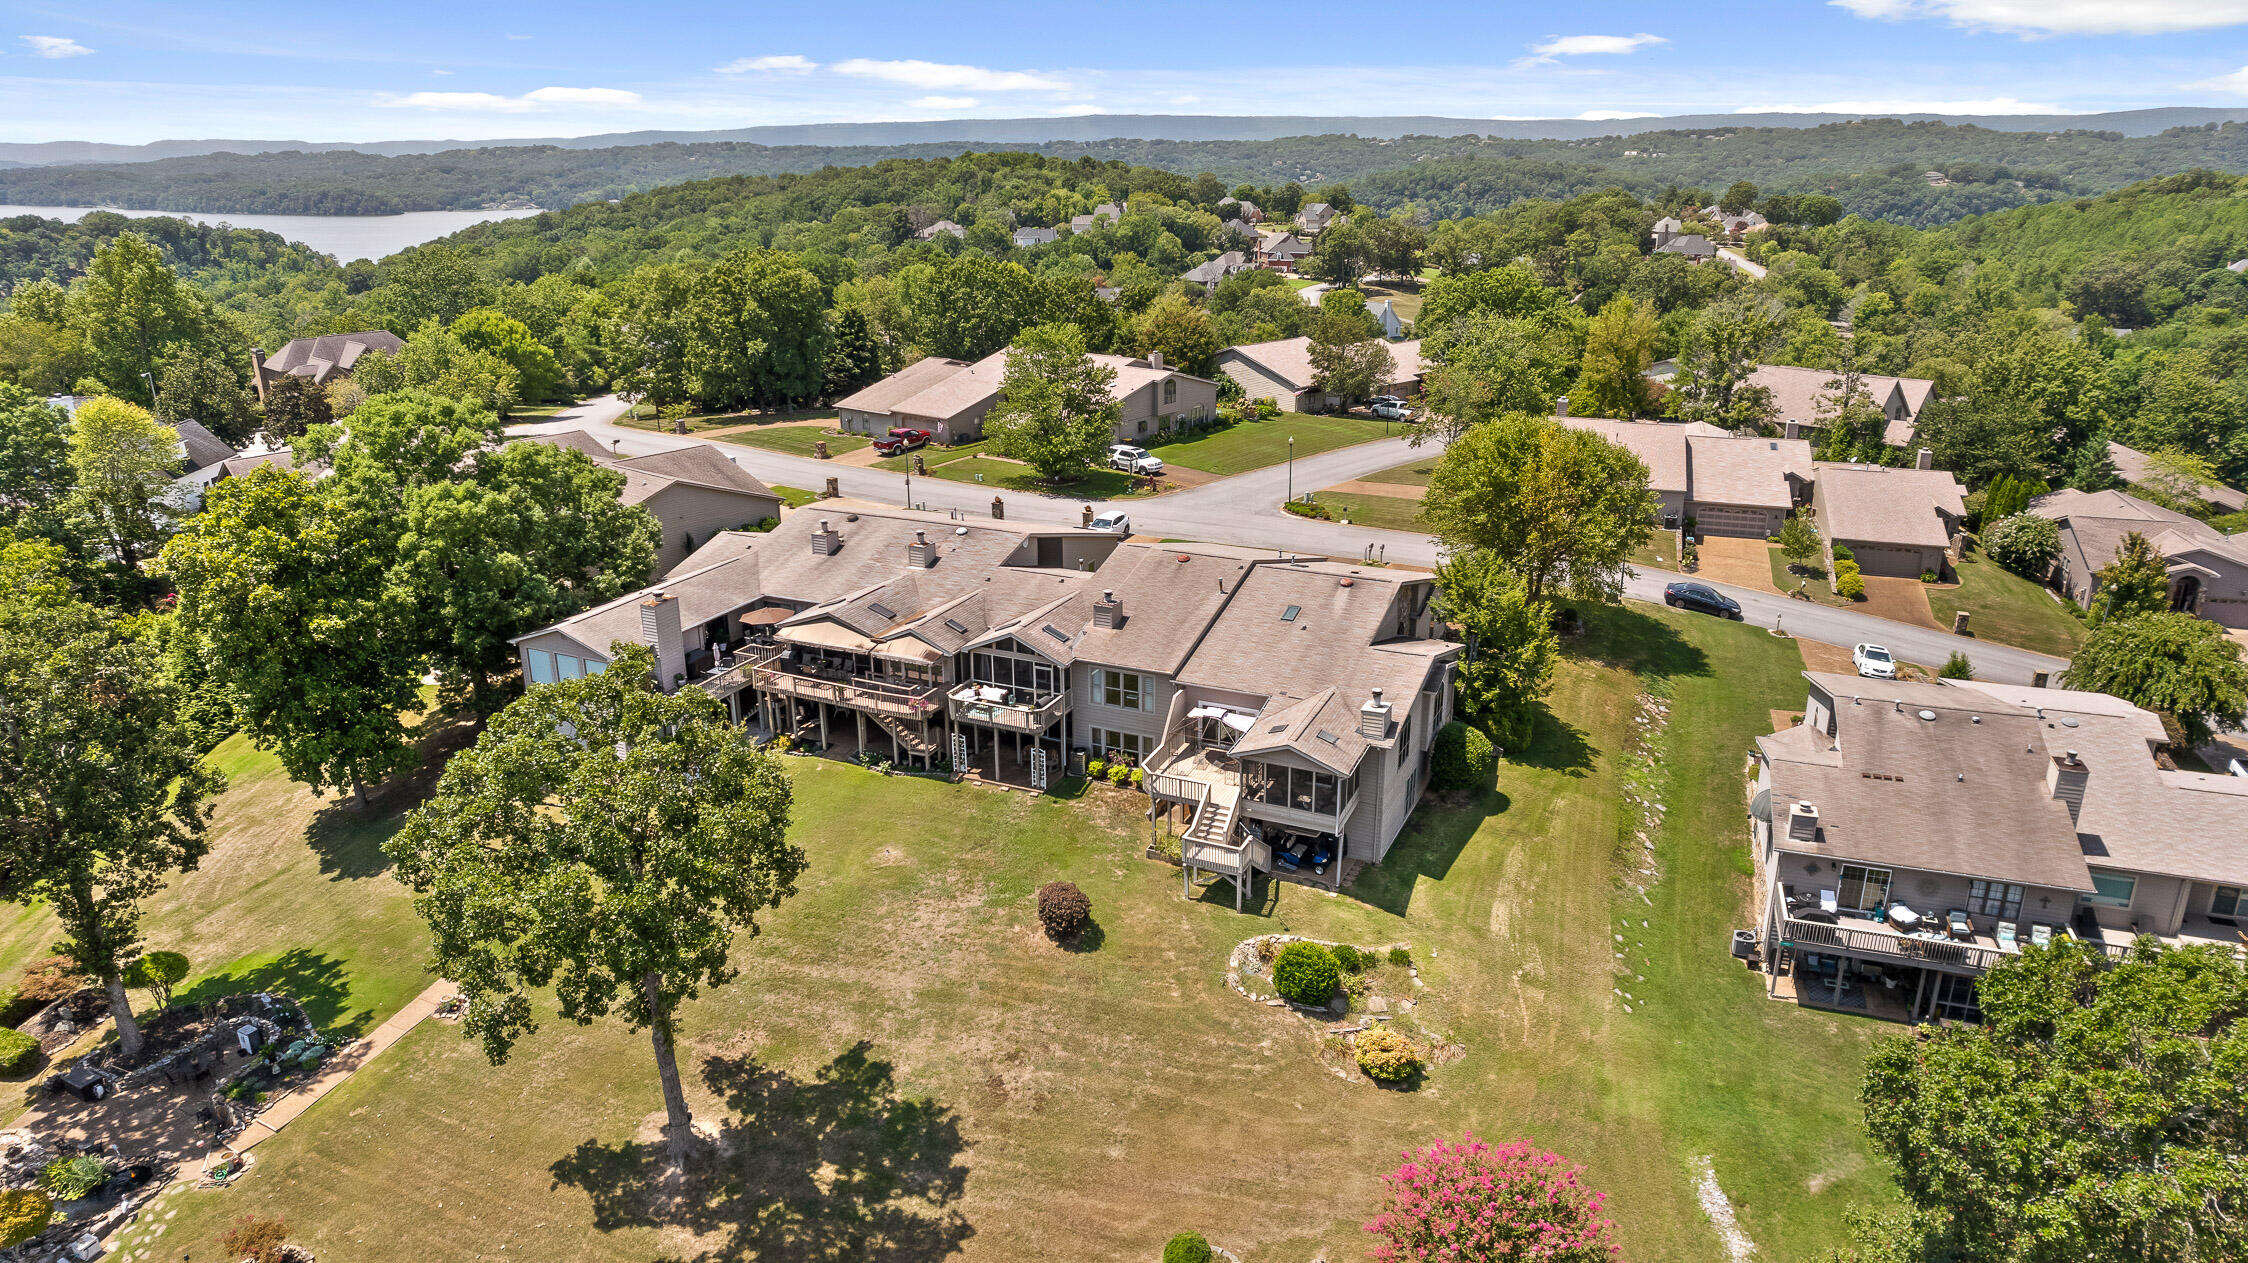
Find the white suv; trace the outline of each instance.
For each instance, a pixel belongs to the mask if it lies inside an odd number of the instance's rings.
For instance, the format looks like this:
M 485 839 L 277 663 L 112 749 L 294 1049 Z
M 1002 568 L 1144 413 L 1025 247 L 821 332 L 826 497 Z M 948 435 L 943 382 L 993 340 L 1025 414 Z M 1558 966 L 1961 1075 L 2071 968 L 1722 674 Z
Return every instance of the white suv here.
M 1108 464 L 1109 468 L 1144 476 L 1157 476 L 1164 472 L 1165 464 L 1142 448 L 1127 444 L 1115 444 L 1108 451 Z

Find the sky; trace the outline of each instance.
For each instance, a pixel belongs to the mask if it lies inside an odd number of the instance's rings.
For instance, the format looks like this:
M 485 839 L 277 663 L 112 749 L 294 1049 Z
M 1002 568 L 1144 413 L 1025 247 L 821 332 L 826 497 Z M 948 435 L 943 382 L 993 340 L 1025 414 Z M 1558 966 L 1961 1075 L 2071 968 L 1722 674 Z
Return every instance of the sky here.
M 368 5 L 0 0 L 0 141 L 220 138 L 350 141 L 568 136 L 650 129 L 704 130 L 769 124 L 1116 113 L 1389 115 L 1426 114 L 1483 119 L 1786 111 L 2001 113 L 2093 112 L 2175 104 L 2248 106 L 2248 0 L 1730 0 L 1724 4 L 1447 0 L 1393 6 L 1301 0 L 1282 7 L 1139 0 L 1127 7 L 983 0 L 970 4 L 861 0 L 845 4 L 398 0 Z

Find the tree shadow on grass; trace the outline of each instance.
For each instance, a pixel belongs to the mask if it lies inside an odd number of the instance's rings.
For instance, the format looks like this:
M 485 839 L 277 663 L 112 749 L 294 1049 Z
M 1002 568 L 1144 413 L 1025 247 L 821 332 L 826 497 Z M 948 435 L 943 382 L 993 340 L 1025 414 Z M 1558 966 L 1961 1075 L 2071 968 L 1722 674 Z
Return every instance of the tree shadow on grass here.
M 1581 611 L 1585 620 L 1585 633 L 1563 643 L 1564 654 L 1649 676 L 1669 678 L 1708 675 L 1710 670 L 1707 655 L 1667 622 L 1653 614 L 1628 605 L 1587 607 Z
M 321 871 L 335 880 L 351 880 L 382 875 L 392 866 L 380 847 L 403 826 L 405 813 L 425 803 L 433 795 L 438 778 L 451 756 L 474 742 L 482 726 L 469 718 L 431 720 L 418 730 L 416 767 L 368 790 L 370 803 L 363 809 L 349 793 L 327 802 L 315 815 L 306 834 L 307 843 L 319 858 Z
M 1420 878 L 1443 881 L 1468 843 L 1488 819 L 1504 814 L 1512 806 L 1509 796 L 1496 788 L 1471 796 L 1429 794 L 1423 797 L 1398 839 L 1381 863 L 1363 869 L 1347 891 L 1363 902 L 1398 916 L 1406 915 Z
M 328 954 L 294 947 L 274 956 L 246 957 L 174 995 L 173 1005 L 194 1005 L 228 995 L 270 991 L 295 1000 L 320 1030 L 346 1039 L 364 1035 L 373 1024 L 374 1012 L 367 1008 L 353 1009 L 350 1003 L 350 972 L 343 962 Z
M 1541 701 L 1536 706 L 1530 747 L 1508 760 L 1518 766 L 1562 772 L 1570 777 L 1581 777 L 1589 773 L 1595 752 L 1584 730 L 1563 719 Z
M 953 1109 L 930 1100 L 900 1098 L 890 1064 L 869 1056 L 870 1044 L 861 1041 L 806 1080 L 745 1057 L 712 1057 L 703 1064 L 704 1081 L 726 1103 L 717 1143 L 681 1175 L 668 1171 L 665 1142 L 585 1143 L 549 1167 L 556 1184 L 582 1189 L 591 1197 L 596 1229 L 669 1228 L 686 1231 L 703 1244 L 699 1252 L 675 1257 L 701 1263 L 754 1259 L 769 1263 L 927 1263 L 956 1254 L 975 1231 L 958 1208 L 967 1175 L 960 1121 Z

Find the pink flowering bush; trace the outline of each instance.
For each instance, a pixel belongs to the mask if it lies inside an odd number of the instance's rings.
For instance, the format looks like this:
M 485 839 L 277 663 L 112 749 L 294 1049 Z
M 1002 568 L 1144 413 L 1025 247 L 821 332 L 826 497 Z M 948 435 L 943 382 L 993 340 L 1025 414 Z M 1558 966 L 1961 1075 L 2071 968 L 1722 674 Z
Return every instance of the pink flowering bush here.
M 1582 1185 L 1577 1167 L 1522 1140 L 1495 1147 L 1468 1135 L 1459 1143 L 1441 1142 L 1416 1154 L 1408 1152 L 1400 1169 L 1384 1178 L 1390 1192 L 1386 1207 L 1366 1228 L 1382 1240 L 1371 1255 L 1379 1263 L 1605 1263 L 1619 1256 L 1613 1223 L 1599 1216 L 1605 1195 Z

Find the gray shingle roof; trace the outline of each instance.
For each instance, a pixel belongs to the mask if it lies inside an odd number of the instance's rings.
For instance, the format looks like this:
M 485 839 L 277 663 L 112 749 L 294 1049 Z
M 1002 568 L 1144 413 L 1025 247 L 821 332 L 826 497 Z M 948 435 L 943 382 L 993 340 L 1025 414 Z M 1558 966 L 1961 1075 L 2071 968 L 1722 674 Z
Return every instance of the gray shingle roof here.
M 363 355 L 371 351 L 395 354 L 404 347 L 403 339 L 385 329 L 291 340 L 267 358 L 264 365 L 267 372 L 307 377 L 323 385 L 338 373 L 348 374 Z

